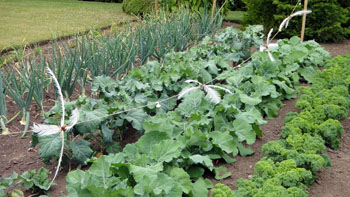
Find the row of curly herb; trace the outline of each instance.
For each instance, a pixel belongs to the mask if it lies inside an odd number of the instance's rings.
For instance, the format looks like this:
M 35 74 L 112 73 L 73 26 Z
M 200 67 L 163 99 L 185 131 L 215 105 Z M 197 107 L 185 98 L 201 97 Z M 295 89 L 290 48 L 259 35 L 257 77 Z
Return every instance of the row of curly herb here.
M 200 44 L 185 52 L 171 53 L 166 56 L 163 64 L 156 62 L 149 62 L 143 67 L 134 69 L 122 81 L 116 82 L 107 77 L 94 78 L 93 89 L 100 99 L 81 98 L 66 105 L 68 111 L 80 106 L 82 116 L 80 121 L 94 119 L 94 121 L 76 126 L 73 131 L 75 136 L 83 135 L 88 138 L 100 138 L 110 152 L 118 151 L 118 144 L 113 140 L 117 137 L 116 133 L 128 131 L 130 125 L 144 134 L 136 143 L 128 144 L 121 152 L 101 157 L 94 162 L 88 171 L 77 170 L 70 173 L 67 178 L 67 189 L 70 195 L 84 194 L 90 196 L 97 195 L 94 190 L 98 188 L 99 194 L 108 193 L 128 195 L 162 195 L 179 196 L 183 194 L 205 196 L 209 182 L 201 177 L 206 169 L 216 174 L 216 178 L 221 179 L 230 175 L 222 168 L 215 168 L 211 160 L 223 158 L 227 162 L 235 162 L 228 154 L 252 155 L 252 150 L 243 146 L 242 142 L 252 144 L 261 133 L 259 125 L 264 124 L 263 115 L 270 118 L 275 116 L 281 104 L 281 100 L 295 97 L 293 87 L 298 84 L 301 77 L 309 81 L 313 81 L 314 75 L 311 71 L 317 71 L 317 67 L 322 65 L 330 55 L 316 43 L 312 41 L 301 43 L 298 38 L 279 41 L 280 47 L 271 53 L 277 58 L 273 63 L 266 52 L 260 52 L 253 55 L 252 60 L 237 71 L 228 65 L 233 61 L 235 65 L 249 56 L 250 45 L 262 45 L 261 27 L 248 27 L 246 32 L 229 28 L 217 35 L 215 39 L 205 38 Z M 203 91 L 194 91 L 187 95 L 181 103 L 171 100 L 158 107 L 154 106 L 136 110 L 110 118 L 95 120 L 99 116 L 139 106 L 175 95 L 184 88 L 186 79 L 195 79 L 204 83 L 218 79 L 222 84 L 216 84 L 233 91 L 235 95 L 224 95 L 221 103 L 214 105 L 205 98 Z M 68 151 L 78 152 L 76 159 L 82 163 L 92 154 L 88 141 L 82 139 L 80 145 Z M 41 149 L 46 150 L 40 154 L 47 161 L 57 156 L 57 148 L 47 145 L 52 144 L 50 140 L 41 141 L 39 137 Z M 59 108 L 55 107 L 47 115 L 60 115 Z M 58 136 L 50 136 L 53 141 Z
M 340 143 L 339 139 L 343 136 L 343 127 L 339 120 L 343 120 L 347 118 L 350 105 L 350 98 L 349 94 L 350 86 L 349 68 L 350 64 L 350 55 L 344 55 L 334 58 L 327 62 L 327 68 L 315 76 L 312 87 L 300 87 L 298 91 L 300 95 L 296 105 L 300 112 L 292 112 L 288 113 L 284 121 L 285 125 L 282 127 L 281 140 L 269 142 L 263 145 L 262 150 L 263 158 L 254 166 L 254 175 L 251 180 L 239 179 L 236 184 L 237 191 L 233 191 L 222 184 L 218 184 L 211 192 L 212 196 L 234 196 L 247 197 L 270 196 L 309 196 L 305 186 L 311 186 L 317 176 L 318 169 L 330 167 L 330 160 L 326 153 L 326 146 L 334 149 L 338 149 Z

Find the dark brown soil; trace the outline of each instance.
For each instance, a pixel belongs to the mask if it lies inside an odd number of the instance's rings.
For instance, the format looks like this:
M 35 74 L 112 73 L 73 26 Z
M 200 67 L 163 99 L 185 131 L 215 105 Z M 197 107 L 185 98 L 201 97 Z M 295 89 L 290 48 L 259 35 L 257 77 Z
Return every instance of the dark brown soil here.
M 332 165 L 330 170 L 324 170 L 320 171 L 319 176 L 316 181 L 310 189 L 309 187 L 309 197 L 343 197 L 350 196 L 350 123 L 349 119 L 347 119 L 340 122 L 343 124 L 344 130 L 344 135 L 341 141 L 341 145 L 339 150 L 334 150 L 328 149 L 326 154 L 330 157 Z
M 330 43 L 320 44 L 329 52 L 330 52 L 333 57 L 339 55 L 346 54 L 350 54 L 350 40 L 346 40 L 336 43 Z
M 332 167 L 330 171 L 324 170 L 320 172 L 316 182 L 309 190 L 310 196 L 319 197 L 333 197 L 350 196 L 350 125 L 349 120 L 342 121 L 344 128 L 344 136 L 341 142 L 341 147 L 338 151 L 328 150 L 327 154 L 329 155 L 332 161 Z M 37 147 L 34 152 L 27 151 L 30 145 L 30 139 L 21 139 L 21 132 L 25 126 L 19 124 L 20 117 L 18 117 L 7 126 L 12 134 L 7 136 L 0 135 L 0 176 L 6 176 L 10 175 L 14 172 L 21 173 L 28 170 L 37 169 L 44 167 L 54 173 L 55 165 L 48 166 L 41 162 Z M 285 106 L 280 109 L 278 117 L 272 120 L 269 120 L 267 124 L 262 127 L 264 136 L 250 147 L 255 151 L 254 155 L 246 157 L 237 157 L 236 163 L 224 165 L 233 173 L 230 178 L 220 181 L 234 188 L 235 181 L 239 178 L 249 178 L 253 173 L 253 166 L 261 157 L 260 152 L 261 146 L 265 143 L 271 140 L 278 140 L 284 118 L 287 112 L 296 110 L 294 106 L 296 100 L 284 101 Z M 65 186 L 65 177 L 69 168 L 65 168 L 60 171 L 56 181 L 57 185 L 53 186 L 50 192 L 50 196 L 59 196 L 67 193 Z M 330 44 L 321 44 L 334 56 L 346 53 L 350 53 L 350 39 L 340 43 Z M 42 122 L 39 110 L 37 106 L 33 105 L 31 112 L 31 121 L 30 126 L 34 122 L 38 123 Z M 139 138 L 139 134 L 134 132 L 123 135 L 123 145 L 131 143 Z M 8 115 L 9 119 L 19 111 L 14 102 L 8 99 L 7 103 Z M 54 105 L 54 101 L 53 96 L 45 96 L 45 111 Z M 43 50 L 47 52 L 51 46 L 48 43 Z M 225 27 L 231 25 L 225 23 Z M 28 192 L 26 195 L 30 195 Z

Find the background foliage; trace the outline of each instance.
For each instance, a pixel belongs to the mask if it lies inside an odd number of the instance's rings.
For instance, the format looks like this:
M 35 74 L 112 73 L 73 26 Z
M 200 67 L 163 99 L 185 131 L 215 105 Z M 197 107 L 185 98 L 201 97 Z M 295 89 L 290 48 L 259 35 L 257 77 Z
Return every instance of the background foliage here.
M 306 39 L 314 39 L 321 42 L 338 41 L 350 36 L 350 28 L 349 24 L 350 18 L 349 5 L 349 1 L 339 0 L 309 0 L 308 10 L 312 10 L 312 13 L 307 16 L 305 35 Z M 299 1 L 295 0 L 242 0 L 246 3 L 247 11 L 245 18 L 245 24 L 263 24 L 266 33 L 271 28 L 278 29 L 279 24 L 281 23 L 283 19 L 290 15 L 295 5 Z M 287 29 L 282 31 L 280 35 L 282 37 L 300 35 L 302 19 L 297 19 L 291 20 Z M 302 3 L 297 6 L 296 10 L 303 10 L 303 0 Z
M 170 11 L 177 10 L 180 8 L 185 7 L 189 8 L 193 11 L 200 11 L 204 8 L 212 9 L 212 0 L 159 0 L 159 7 L 161 7 L 164 9 Z M 145 13 L 148 13 L 155 9 L 155 5 L 154 0 L 124 0 L 123 3 L 123 11 L 130 14 L 141 15 Z M 217 3 L 217 8 L 223 7 L 222 12 L 226 13 L 230 7 L 232 7 L 235 3 L 235 1 L 231 0 L 218 0 Z
M 80 0 L 83 1 L 91 1 L 104 2 L 117 3 L 121 3 L 124 1 L 122 0 Z

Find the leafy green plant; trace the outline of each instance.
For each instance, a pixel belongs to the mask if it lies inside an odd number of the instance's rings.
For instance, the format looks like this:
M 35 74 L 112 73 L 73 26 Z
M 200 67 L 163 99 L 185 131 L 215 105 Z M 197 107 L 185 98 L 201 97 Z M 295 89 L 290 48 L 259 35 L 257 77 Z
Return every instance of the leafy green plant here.
M 326 144 L 330 145 L 333 149 L 338 149 L 339 147 L 340 142 L 338 138 L 342 137 L 343 135 L 343 128 L 340 122 L 336 120 L 328 119 L 328 120 L 324 122 L 318 127 L 318 131 L 323 138 L 325 139 L 326 143 Z
M 283 131 L 281 135 L 282 140 L 269 142 L 263 145 L 262 149 L 262 153 L 266 156 L 255 164 L 253 180 L 239 179 L 236 185 L 237 189 L 236 193 L 240 196 L 272 196 L 279 195 L 308 196 L 305 185 L 309 186 L 314 180 L 319 169 L 330 166 L 330 161 L 328 157 L 325 153 L 327 145 L 334 149 L 339 148 L 339 139 L 343 134 L 343 127 L 339 121 L 330 118 L 333 117 L 343 118 L 344 111 L 338 109 L 332 110 L 326 110 L 331 112 L 320 111 L 317 107 L 324 106 L 331 109 L 341 106 L 347 109 L 349 105 L 349 97 L 348 92 L 350 81 L 348 76 L 349 72 L 349 63 L 350 58 L 347 54 L 328 61 L 328 68 L 316 74 L 311 87 L 300 87 L 298 91 L 300 95 L 300 102 L 295 105 L 301 108 L 301 113 L 292 112 L 288 114 L 284 121 L 285 125 L 282 129 Z M 326 106 L 330 101 L 332 107 Z M 344 117 L 347 117 L 346 111 Z M 332 114 L 332 116 L 326 115 L 327 114 Z
M 66 43 L 62 48 L 58 46 L 53 41 L 51 55 L 52 61 L 49 61 L 47 65 L 54 73 L 57 78 L 62 90 L 63 95 L 68 99 L 73 93 L 77 83 L 84 70 L 85 66 L 78 47 L 70 48 Z
M 118 133 L 127 132 L 130 126 L 145 134 L 136 142 L 128 145 L 120 152 L 96 159 L 93 164 L 100 165 L 106 162 L 106 181 L 118 180 L 118 184 L 127 183 L 122 190 L 102 189 L 98 192 L 132 192 L 137 195 L 169 195 L 173 192 L 178 195 L 199 192 L 203 195 L 207 195 L 207 186 L 201 178 L 205 171 L 212 171 L 218 179 L 229 175 L 224 168 L 215 168 L 211 159 L 222 159 L 228 162 L 236 161 L 227 154 L 246 156 L 254 152 L 248 147 L 244 147 L 243 143 L 251 144 L 255 142 L 256 138 L 262 135 L 259 125 L 264 124 L 263 115 L 273 117 L 279 108 L 282 99 L 295 97 L 293 77 L 298 74 L 298 69 L 286 72 L 286 68 L 281 64 L 287 59 L 285 55 L 277 56 L 283 52 L 276 51 L 276 59 L 273 63 L 266 52 L 259 52 L 252 57 L 252 61 L 246 64 L 237 70 L 229 66 L 231 60 L 236 64 L 243 61 L 249 53 L 237 53 L 231 46 L 241 42 L 240 48 L 247 49 L 253 46 L 259 46 L 261 34 L 258 27 L 252 27 L 245 32 L 237 32 L 231 29 L 218 34 L 214 39 L 206 38 L 196 46 L 185 52 L 171 53 L 167 55 L 162 63 L 153 61 L 149 62 L 143 67 L 135 68 L 121 81 L 114 82 L 113 78 L 105 77 L 97 77 L 93 83 L 93 90 L 99 99 L 86 98 L 87 103 L 81 103 L 82 114 L 88 108 L 95 116 L 86 117 L 74 128 L 73 132 L 90 135 L 94 133 L 101 137 L 103 144 L 116 139 Z M 192 79 L 208 86 L 215 85 L 221 88 L 217 92 L 222 99 L 214 106 L 210 101 L 210 97 L 205 97 L 204 92 L 199 90 L 189 91 L 180 103 L 176 103 L 176 98 L 185 87 L 187 79 Z M 91 195 L 90 183 L 85 184 L 77 182 L 78 178 L 92 176 L 97 167 L 92 167 L 87 171 L 72 171 L 67 178 L 67 189 L 73 195 L 83 192 Z M 186 183 L 186 187 L 177 188 L 176 184 L 157 186 L 164 179 L 173 184 L 174 180 L 169 173 L 173 168 L 180 168 L 185 176 L 192 177 L 191 181 Z M 319 64 L 308 62 L 307 58 L 291 60 L 300 67 L 307 65 L 313 68 Z M 307 179 L 312 172 L 299 168 L 287 173 L 294 174 L 299 173 L 302 180 Z M 312 49 L 318 55 L 325 52 L 316 44 L 311 47 L 305 47 L 307 55 Z M 290 191 L 305 194 L 304 190 L 297 190 L 297 181 L 287 180 L 285 184 L 295 185 Z M 58 107 L 50 112 L 59 116 Z M 151 177 L 143 176 L 143 172 L 151 173 Z M 234 94 L 224 94 L 225 89 Z M 321 166 L 326 164 L 322 156 Z M 195 189 L 197 185 L 201 185 L 200 190 Z M 80 102 L 73 104 L 72 109 Z M 90 102 L 95 103 L 92 108 Z M 283 187 L 277 184 L 277 188 Z
M 48 194 L 49 182 L 50 184 L 49 177 L 49 172 L 46 168 L 41 168 L 37 171 L 33 170 L 26 171 L 20 175 L 15 172 L 10 176 L 8 177 L 1 177 L 0 180 L 0 195 L 5 197 L 7 193 L 11 193 L 11 195 L 16 193 L 22 195 L 24 194 L 22 192 L 11 189 L 12 188 L 16 187 L 17 188 L 23 188 L 26 190 L 31 190 L 32 193 L 37 194 Z
M 33 96 L 35 85 L 35 80 L 31 80 L 29 86 L 27 86 L 26 81 L 27 80 L 17 79 L 16 73 L 18 73 L 18 70 L 15 71 L 15 68 L 10 68 L 4 67 L 7 75 L 7 79 L 3 81 L 6 92 L 8 93 L 15 102 L 21 111 L 23 116 L 22 115 L 22 119 L 20 123 L 25 126 L 22 136 L 23 137 L 25 137 L 27 131 L 29 126 L 30 117 L 29 108 L 33 98 Z
M 210 190 L 211 194 L 212 197 L 234 197 L 236 196 L 233 190 L 232 190 L 227 186 L 223 184 L 219 183 L 217 184 L 216 184 L 214 188 Z
M 254 175 L 253 180 L 239 179 L 236 184 L 237 188 L 237 194 L 240 196 L 276 196 L 280 195 L 293 196 L 300 196 L 304 197 L 308 196 L 305 185 L 301 182 L 303 181 L 307 182 L 312 177 L 310 172 L 302 168 L 297 168 L 293 160 L 286 160 L 279 163 L 275 163 L 270 160 L 256 162 L 254 169 Z
M 44 110 L 43 107 L 44 87 L 46 87 L 49 83 L 49 81 L 46 76 L 44 70 L 45 62 L 45 58 L 44 58 L 41 53 L 39 57 L 40 59 L 39 61 L 37 57 L 33 56 L 29 59 L 24 60 L 21 69 L 16 69 L 18 75 L 18 79 L 19 81 L 20 79 L 27 89 L 33 89 L 33 98 L 42 111 L 43 114 Z

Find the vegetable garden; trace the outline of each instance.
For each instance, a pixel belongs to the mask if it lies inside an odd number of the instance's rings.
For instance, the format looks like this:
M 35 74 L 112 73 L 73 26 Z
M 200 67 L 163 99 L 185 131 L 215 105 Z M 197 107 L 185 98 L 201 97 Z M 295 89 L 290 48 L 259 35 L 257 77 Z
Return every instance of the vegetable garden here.
M 44 163 L 52 166 L 50 171 L 42 168 L 0 178 L 0 196 L 24 194 L 18 189 L 25 188 L 36 194 L 48 194 L 55 186 L 55 176 L 66 176 L 66 192 L 55 192 L 69 196 L 217 196 L 309 196 L 307 187 L 312 187 L 322 170 L 331 168 L 332 159 L 326 153 L 327 149 L 337 150 L 341 145 L 341 139 L 345 131 L 342 124 L 347 119 L 350 105 L 350 55 L 333 57 L 319 44 L 312 40 L 303 42 L 296 36 L 271 44 L 273 28 L 265 38 L 263 26 L 251 25 L 242 30 L 230 27 L 219 30 L 223 21 L 219 11 L 212 18 L 208 9 L 201 9 L 197 12 L 182 9 L 172 13 L 160 12 L 155 15 L 146 15 L 136 26 L 128 26 L 120 34 L 100 35 L 89 34 L 52 44 L 51 54 L 36 53 L 11 65 L 4 65 L 0 74 L 0 120 L 3 139 L 12 135 L 24 138 L 30 137 L 30 150 L 39 156 Z M 295 110 L 286 114 L 282 123 L 277 125 L 279 139 L 266 141 L 259 151 L 252 147 L 266 135 L 262 125 L 277 117 L 284 101 L 296 99 Z M 235 183 L 228 184 L 225 180 L 236 173 L 230 166 L 234 166 L 237 159 L 244 161 L 256 152 L 250 176 L 241 178 Z M 300 20 L 292 18 L 310 12 L 301 11 L 293 13 L 282 22 L 280 29 L 288 27 L 289 20 Z M 20 119 L 25 131 L 13 131 L 6 127 Z M 11 102 L 16 103 L 19 113 L 5 107 Z

